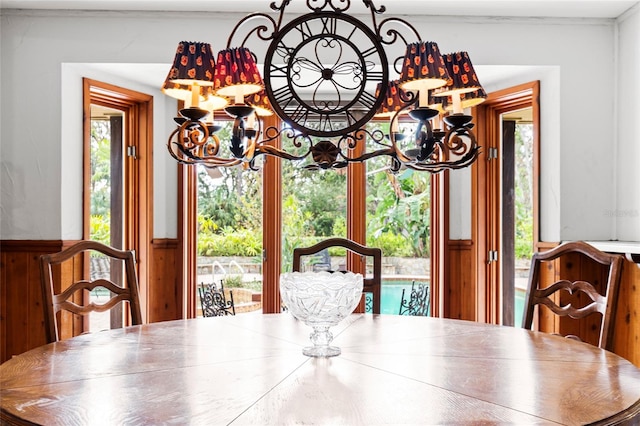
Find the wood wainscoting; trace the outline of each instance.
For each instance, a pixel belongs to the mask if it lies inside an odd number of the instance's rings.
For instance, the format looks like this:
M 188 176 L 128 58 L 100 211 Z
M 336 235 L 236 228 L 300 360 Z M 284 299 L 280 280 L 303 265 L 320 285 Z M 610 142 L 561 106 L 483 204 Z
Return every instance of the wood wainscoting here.
M 480 265 L 476 265 L 476 250 L 472 240 L 449 240 L 447 246 L 446 267 L 449 279 L 446 284 L 444 307 L 444 317 L 450 318 L 484 322 L 484 311 L 486 304 L 486 292 L 474 273 Z M 624 261 L 620 283 L 614 328 L 614 352 L 640 367 L 640 264 L 635 262 L 627 256 Z M 566 332 L 561 325 L 556 322 L 547 322 L 542 318 L 539 325 L 540 330 L 550 332 Z M 595 274 L 601 274 L 601 269 L 596 265 L 574 259 L 572 268 L 577 264 L 582 268 Z M 556 266 L 558 270 L 550 269 L 544 271 L 544 277 L 550 282 L 563 266 L 559 261 Z M 536 246 L 537 250 L 547 250 L 559 244 L 539 242 Z M 606 278 L 600 277 L 600 282 Z
M 476 269 L 476 257 L 475 248 L 472 240 L 449 240 L 447 246 L 446 266 L 448 273 L 448 279 L 445 285 L 444 306 L 444 317 L 449 318 L 475 321 L 478 317 L 478 309 L 477 305 L 478 295 L 477 281 L 475 273 Z
M 184 289 L 178 250 L 178 239 L 153 239 L 151 245 L 151 264 L 148 271 L 149 277 L 147 312 L 147 322 L 155 322 L 179 319 L 185 318 L 184 307 L 185 287 Z
M 614 328 L 614 352 L 627 359 L 640 368 L 640 263 L 636 263 L 629 258 L 625 258 L 619 289 L 618 300 Z
M 78 241 L 48 241 L 6 240 L 1 242 L 0 273 L 0 363 L 5 361 L 16 355 L 46 343 L 39 264 L 39 258 L 42 254 L 55 253 Z M 178 241 L 174 239 L 154 239 L 149 252 L 149 264 L 139 265 L 148 271 L 149 282 L 139 282 L 141 293 L 147 293 L 146 301 L 142 302 L 144 323 L 179 319 L 184 318 L 183 288 L 178 259 Z M 81 333 L 82 324 L 74 324 L 73 329 L 62 332 L 64 337 Z M 82 274 L 81 265 L 60 272 L 65 275 Z
M 0 270 L 0 362 L 4 362 L 13 356 L 42 345 L 46 343 L 39 263 L 39 259 L 42 254 L 55 253 L 75 242 L 51 241 L 12 240 L 1 241 Z
M 629 259 L 624 259 L 617 301 L 616 314 L 614 320 L 614 344 L 613 351 L 640 367 L 640 292 L 638 288 L 640 281 L 640 266 Z M 606 283 L 607 277 L 606 268 L 580 255 L 573 254 L 557 260 L 541 271 L 541 285 L 546 286 L 556 281 L 559 276 L 567 277 L 576 276 L 594 276 L 593 283 Z M 555 332 L 563 335 L 572 334 L 583 336 L 583 340 L 597 345 L 597 334 L 599 330 L 599 319 L 593 320 L 589 318 L 582 321 L 579 329 L 575 329 L 575 322 L 542 312 L 537 318 L 539 330 L 547 332 Z

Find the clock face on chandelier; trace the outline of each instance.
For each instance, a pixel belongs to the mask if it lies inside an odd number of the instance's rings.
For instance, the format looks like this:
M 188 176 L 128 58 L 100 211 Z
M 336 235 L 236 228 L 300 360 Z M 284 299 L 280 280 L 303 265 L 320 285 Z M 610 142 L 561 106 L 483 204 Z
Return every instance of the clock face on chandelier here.
M 376 41 L 375 35 L 367 26 L 347 15 L 314 13 L 302 16 L 290 22 L 276 34 L 267 51 L 264 68 L 265 90 L 276 113 L 294 128 L 308 135 L 324 137 L 333 137 L 350 133 L 364 126 L 373 116 L 380 105 L 385 91 L 381 90 L 381 96 L 375 97 L 377 83 L 388 84 L 388 65 L 386 55 L 381 44 Z

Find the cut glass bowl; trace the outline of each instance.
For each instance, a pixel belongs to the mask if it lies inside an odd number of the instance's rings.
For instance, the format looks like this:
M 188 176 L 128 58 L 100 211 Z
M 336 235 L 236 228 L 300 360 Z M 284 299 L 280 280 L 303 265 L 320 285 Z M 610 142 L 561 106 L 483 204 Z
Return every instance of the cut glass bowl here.
M 339 347 L 329 346 L 334 337 L 328 329 L 335 325 L 352 313 L 360 301 L 363 287 L 363 275 L 350 272 L 343 273 L 339 272 L 318 271 L 320 272 L 299 272 L 285 273 L 280 276 L 280 292 L 284 303 L 291 314 L 313 328 L 310 338 L 314 346 L 303 348 L 303 354 L 313 357 L 327 357 L 339 355 L 341 351 Z

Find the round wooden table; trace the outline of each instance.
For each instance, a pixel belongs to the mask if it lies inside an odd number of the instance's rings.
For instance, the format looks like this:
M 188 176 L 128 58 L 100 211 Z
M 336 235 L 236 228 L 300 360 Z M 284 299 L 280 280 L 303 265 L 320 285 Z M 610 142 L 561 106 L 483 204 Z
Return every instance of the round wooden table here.
M 133 424 L 342 424 L 454 424 L 458 423 L 561 424 L 614 423 L 640 416 L 640 370 L 626 360 L 596 347 L 551 335 L 514 328 L 435 318 L 354 314 L 332 329 L 343 354 L 333 358 L 315 359 L 304 356 L 300 350 L 309 343 L 310 328 L 287 314 L 245 314 L 236 316 L 165 322 L 85 335 L 31 350 L 0 365 L 0 403 L 2 420 L 19 423 L 112 425 Z

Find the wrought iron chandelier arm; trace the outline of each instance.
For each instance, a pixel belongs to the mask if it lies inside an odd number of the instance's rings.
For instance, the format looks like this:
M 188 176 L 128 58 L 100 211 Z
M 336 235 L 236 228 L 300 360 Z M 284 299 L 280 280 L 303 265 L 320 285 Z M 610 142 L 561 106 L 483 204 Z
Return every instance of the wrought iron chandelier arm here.
M 255 152 L 255 157 L 267 154 L 290 160 L 302 160 L 307 157 L 308 157 L 311 152 L 312 143 L 310 139 L 303 135 L 295 135 L 292 129 L 288 128 L 281 129 L 271 126 L 265 129 L 264 136 L 260 141 L 256 143 Z M 291 140 L 295 148 L 302 148 L 304 140 L 308 145 L 309 146 L 303 154 L 292 154 L 284 149 L 278 148 L 270 144 L 272 142 L 282 137 L 284 136 Z
M 233 158 L 226 159 L 213 156 L 195 156 L 187 151 L 185 151 L 183 147 L 176 143 L 180 156 L 169 146 L 169 153 L 176 161 L 182 164 L 189 165 L 201 164 L 207 167 L 231 167 L 240 164 L 241 160 Z
M 380 35 L 379 34 L 377 30 L 378 28 L 376 21 L 376 14 L 381 14 L 385 12 L 387 8 L 383 5 L 378 9 L 377 10 L 372 0 L 363 0 L 364 5 L 369 9 L 370 9 L 372 24 L 372 28 L 376 29 L 376 34 Z
M 339 141 L 337 146 L 341 146 L 345 141 L 348 141 L 348 148 L 352 149 L 356 147 L 359 143 L 365 143 L 367 139 L 378 145 L 380 145 L 389 148 L 393 146 L 391 145 L 385 144 L 384 141 L 386 137 L 383 131 L 378 129 L 371 131 L 365 128 L 362 128 L 357 130 L 351 134 L 344 135 Z
M 288 152 L 284 150 L 277 148 L 272 145 L 264 144 L 260 144 L 257 148 L 256 155 L 270 155 L 289 160 L 293 161 L 297 161 L 305 159 L 310 153 L 309 151 L 302 155 L 295 155 Z
M 283 10 L 281 12 L 278 23 L 270 16 L 261 12 L 257 12 L 247 15 L 236 24 L 229 36 L 227 42 L 227 50 L 234 46 L 245 46 L 246 42 L 254 33 L 262 40 L 267 41 L 272 40 L 277 32 L 278 32 L 284 9 L 282 5 Z M 238 30 L 247 23 L 257 19 L 265 19 L 271 24 L 272 30 L 270 34 L 266 33 L 269 31 L 269 27 L 264 24 L 255 26 L 249 31 L 240 44 L 234 44 L 233 41 Z
M 469 152 L 458 160 L 449 162 L 420 163 L 411 162 L 405 164 L 406 167 L 418 171 L 425 171 L 433 173 L 438 173 L 445 170 L 454 169 L 461 169 L 470 166 L 477 158 L 480 152 L 479 146 Z
M 290 4 L 291 0 L 282 0 L 279 6 L 276 2 L 277 1 L 273 1 L 270 5 L 271 10 L 278 12 L 279 12 L 279 16 L 278 21 L 276 28 L 278 31 L 281 26 L 284 15 L 285 8 Z
M 405 45 L 409 44 L 406 39 L 398 29 L 389 28 L 386 32 L 386 36 L 391 38 L 386 40 L 382 35 L 383 33 L 383 29 L 386 25 L 390 25 L 393 23 L 399 23 L 411 31 L 416 41 L 420 41 L 421 37 L 418 31 L 415 27 L 405 20 L 395 17 L 390 17 L 381 21 L 379 26 L 376 28 L 376 32 L 380 37 L 381 43 L 389 45 L 394 44 L 397 40 L 399 36 L 402 40 Z

